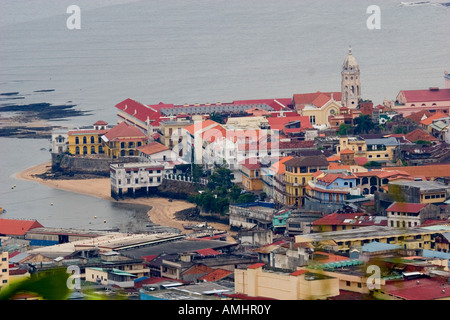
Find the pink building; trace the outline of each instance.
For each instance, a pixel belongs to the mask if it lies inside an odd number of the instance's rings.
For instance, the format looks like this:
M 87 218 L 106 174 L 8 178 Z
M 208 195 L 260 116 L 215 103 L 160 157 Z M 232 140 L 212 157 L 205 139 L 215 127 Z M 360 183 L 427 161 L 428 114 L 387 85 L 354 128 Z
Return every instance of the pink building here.
M 432 87 L 427 90 L 404 90 L 400 91 L 396 98 L 396 102 L 392 109 L 406 116 L 416 112 L 426 110 L 432 113 L 439 111 L 449 115 L 450 103 L 450 88 L 445 88 L 441 89 L 436 87 Z

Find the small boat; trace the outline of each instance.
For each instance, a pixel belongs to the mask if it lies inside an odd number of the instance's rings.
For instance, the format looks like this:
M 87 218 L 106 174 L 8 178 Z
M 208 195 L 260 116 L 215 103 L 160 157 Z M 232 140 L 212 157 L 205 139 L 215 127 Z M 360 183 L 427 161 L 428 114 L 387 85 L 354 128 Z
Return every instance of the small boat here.
M 5 213 L 7 211 L 1 207 L 0 208 L 0 214 L 3 213 Z
M 430 1 L 420 1 L 416 2 L 401 2 L 401 5 L 406 6 L 414 6 L 430 4 L 432 2 Z

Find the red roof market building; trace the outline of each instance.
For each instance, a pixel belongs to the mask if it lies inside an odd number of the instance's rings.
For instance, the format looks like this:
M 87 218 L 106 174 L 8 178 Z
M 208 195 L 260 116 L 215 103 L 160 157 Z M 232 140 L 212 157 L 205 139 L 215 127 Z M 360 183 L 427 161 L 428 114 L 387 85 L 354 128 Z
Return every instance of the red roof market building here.
M 0 235 L 7 236 L 20 236 L 18 237 L 24 236 L 31 229 L 44 227 L 40 223 L 35 220 L 29 220 L 7 219 L 0 219 Z
M 428 111 L 432 113 L 439 111 L 449 115 L 450 103 L 450 88 L 445 88 L 443 89 L 432 87 L 427 90 L 403 90 L 399 92 L 396 98 L 396 102 L 392 109 L 397 112 L 403 114 L 403 116 L 408 116 L 419 111 Z

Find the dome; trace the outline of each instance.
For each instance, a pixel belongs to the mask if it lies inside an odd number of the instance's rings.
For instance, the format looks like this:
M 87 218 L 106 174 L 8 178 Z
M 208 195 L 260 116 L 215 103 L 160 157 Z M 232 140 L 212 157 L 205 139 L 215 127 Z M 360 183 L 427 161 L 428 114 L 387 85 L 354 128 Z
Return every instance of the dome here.
M 343 71 L 359 71 L 359 65 L 356 59 L 352 54 L 352 52 L 351 48 L 349 48 L 349 52 L 343 64 Z

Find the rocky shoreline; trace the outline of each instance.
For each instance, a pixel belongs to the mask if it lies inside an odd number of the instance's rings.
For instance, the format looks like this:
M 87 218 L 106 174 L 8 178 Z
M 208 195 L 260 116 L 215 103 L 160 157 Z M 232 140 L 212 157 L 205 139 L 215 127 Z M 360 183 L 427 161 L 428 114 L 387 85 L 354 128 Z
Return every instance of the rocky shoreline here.
M 34 103 L 30 104 L 5 104 L 0 107 L 0 137 L 22 138 L 45 139 L 49 139 L 53 129 L 59 128 L 59 126 L 51 125 L 47 122 L 52 121 L 61 121 L 69 118 L 90 115 L 89 111 L 82 111 L 75 109 L 76 105 L 72 104 L 62 105 L 53 105 L 49 103 Z

